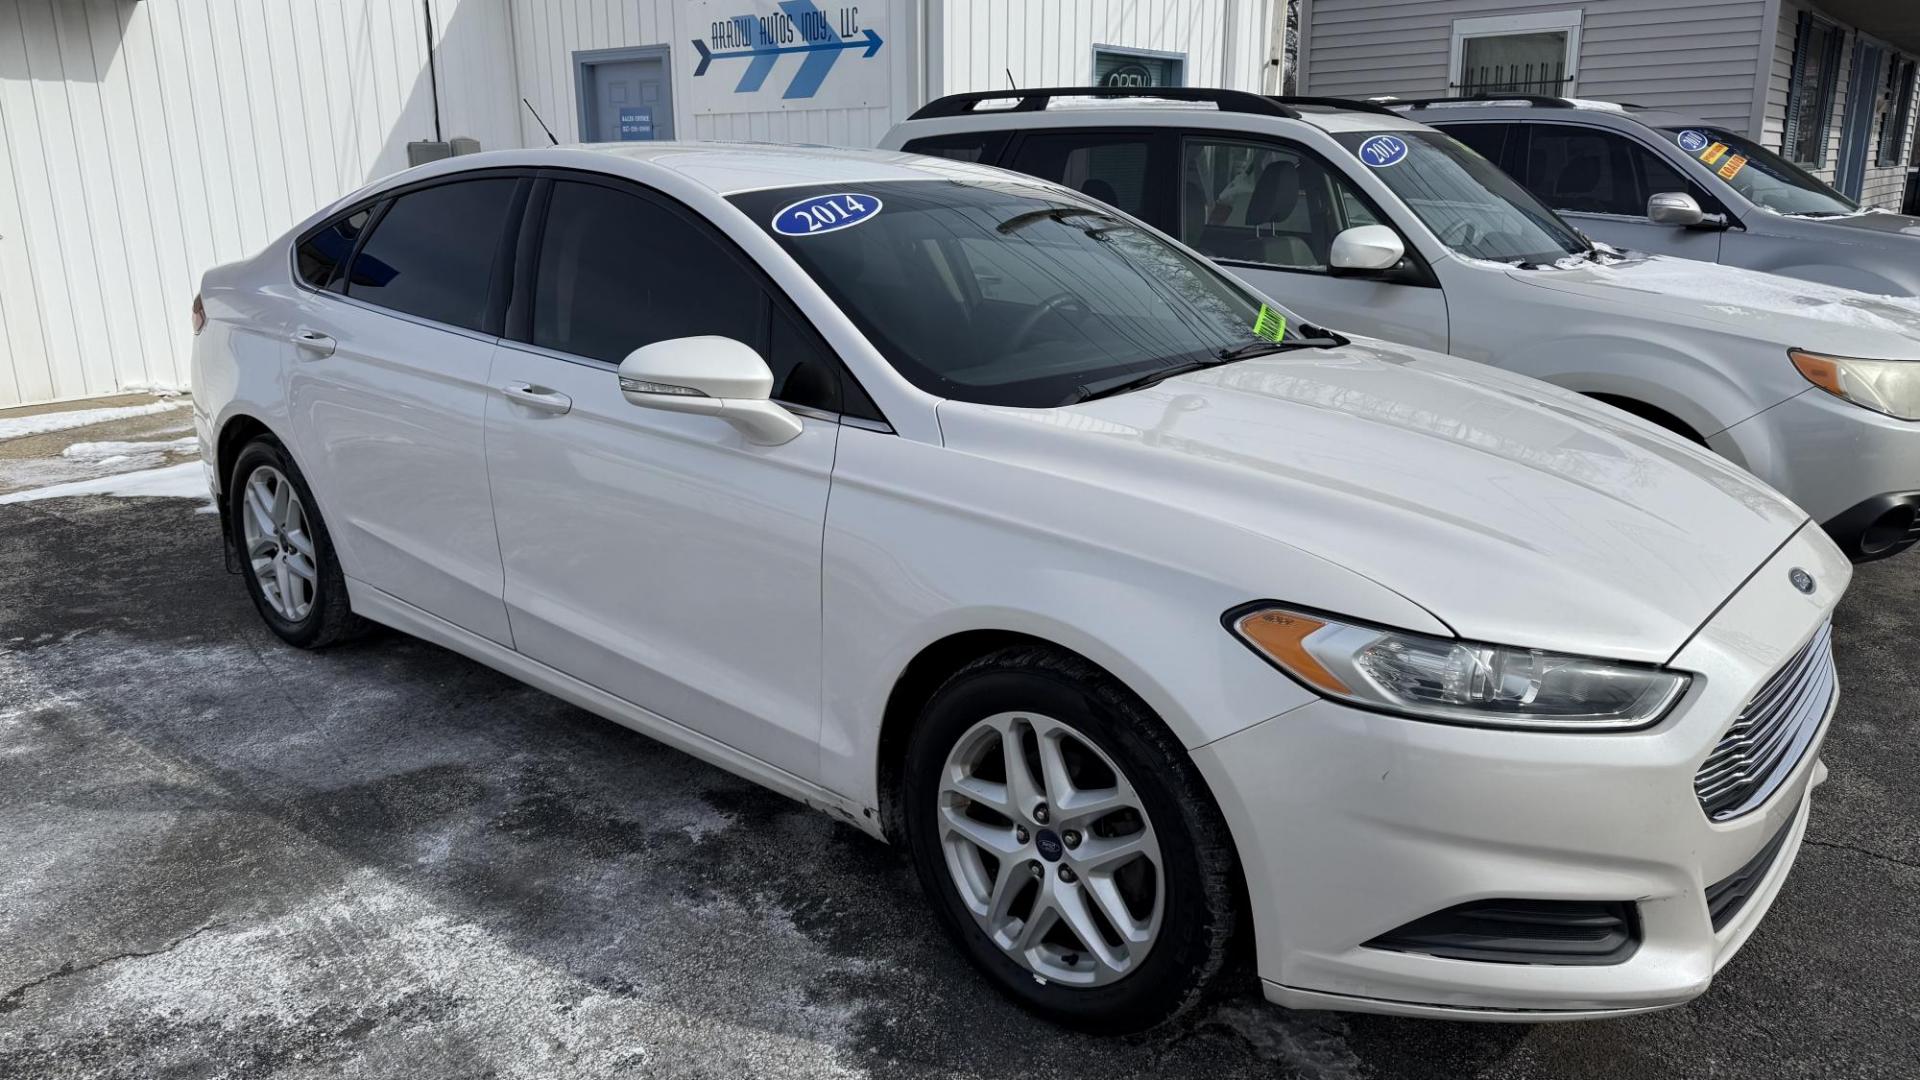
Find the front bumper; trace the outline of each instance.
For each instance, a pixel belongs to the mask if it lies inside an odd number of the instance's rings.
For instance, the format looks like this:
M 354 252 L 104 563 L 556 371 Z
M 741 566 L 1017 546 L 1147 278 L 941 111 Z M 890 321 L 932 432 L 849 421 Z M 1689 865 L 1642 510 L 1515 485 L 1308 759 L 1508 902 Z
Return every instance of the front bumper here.
M 1673 659 L 1671 666 L 1696 673 L 1685 700 L 1663 723 L 1644 732 L 1590 735 L 1485 730 L 1411 721 L 1317 700 L 1200 749 L 1195 755 L 1234 832 L 1250 892 L 1259 972 L 1270 999 L 1291 1006 L 1479 1019 L 1570 1019 L 1676 1006 L 1702 992 L 1761 920 L 1791 867 L 1805 828 L 1809 791 L 1825 775 L 1817 754 L 1833 709 L 1829 704 L 1814 738 L 1764 803 L 1731 821 L 1710 822 L 1694 793 L 1693 776 L 1755 691 L 1821 628 L 1851 574 L 1845 558 L 1810 525 L 1788 542 Z M 1435 911 L 1490 898 L 1634 902 L 1640 942 L 1626 959 L 1612 964 L 1490 963 L 1366 947 L 1364 943 Z M 1739 871 L 1785 830 L 1786 838 L 1736 914 L 1714 929 L 1705 890 Z M 1795 566 L 1812 572 L 1817 590 L 1804 596 L 1788 580 Z
M 1907 527 L 1914 519 L 1906 509 L 1920 498 L 1920 422 L 1900 420 L 1851 404 L 1821 390 L 1810 388 L 1708 439 L 1712 448 L 1737 462 L 1797 503 L 1825 528 L 1851 559 L 1863 561 L 1899 553 L 1919 538 L 1889 541 L 1883 534 L 1892 526 Z

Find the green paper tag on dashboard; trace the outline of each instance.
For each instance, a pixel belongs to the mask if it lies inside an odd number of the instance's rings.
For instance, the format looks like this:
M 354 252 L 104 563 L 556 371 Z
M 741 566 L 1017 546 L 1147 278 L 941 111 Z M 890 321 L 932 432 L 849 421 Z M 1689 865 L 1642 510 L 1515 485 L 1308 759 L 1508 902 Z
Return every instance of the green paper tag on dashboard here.
M 1265 304 L 1261 304 L 1253 329 L 1255 335 L 1278 343 L 1283 339 L 1287 323 L 1286 317 Z

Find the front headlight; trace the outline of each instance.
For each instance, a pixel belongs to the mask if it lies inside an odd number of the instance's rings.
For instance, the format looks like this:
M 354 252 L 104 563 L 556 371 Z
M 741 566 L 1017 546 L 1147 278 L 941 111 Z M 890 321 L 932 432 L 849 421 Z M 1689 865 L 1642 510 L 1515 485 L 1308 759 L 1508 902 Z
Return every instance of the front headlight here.
M 1229 613 L 1227 624 L 1242 641 L 1307 687 L 1336 700 L 1418 719 L 1477 726 L 1565 731 L 1617 731 L 1644 727 L 1661 719 L 1682 695 L 1689 676 L 1644 665 L 1453 640 L 1339 621 L 1328 616 L 1269 606 Z
M 1788 352 L 1792 363 L 1807 380 L 1826 392 L 1863 407 L 1904 420 L 1920 420 L 1920 361 L 1888 361 L 1832 356 L 1795 349 Z

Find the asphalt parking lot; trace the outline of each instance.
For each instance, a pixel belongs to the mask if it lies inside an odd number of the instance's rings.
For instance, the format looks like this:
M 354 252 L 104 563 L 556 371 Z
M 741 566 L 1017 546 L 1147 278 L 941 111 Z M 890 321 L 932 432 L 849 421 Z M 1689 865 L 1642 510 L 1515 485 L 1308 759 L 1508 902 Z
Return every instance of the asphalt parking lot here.
M 0 505 L 0 1077 L 792 1077 L 796 1076 L 1161 1077 L 1899 1077 L 1920 1069 L 1920 554 L 1861 568 L 1837 625 L 1844 701 L 1825 749 L 1833 778 L 1817 794 L 1808 844 L 1769 919 L 1702 1000 L 1675 1011 L 1604 1023 L 1499 1027 L 1278 1011 L 1245 986 L 1180 1031 L 1130 1040 L 1089 1039 L 1046 1026 L 996 999 L 939 937 L 903 857 L 817 814 L 437 648 L 389 632 L 319 655 L 280 646 L 221 563 L 215 520 L 190 499 L 86 496 Z

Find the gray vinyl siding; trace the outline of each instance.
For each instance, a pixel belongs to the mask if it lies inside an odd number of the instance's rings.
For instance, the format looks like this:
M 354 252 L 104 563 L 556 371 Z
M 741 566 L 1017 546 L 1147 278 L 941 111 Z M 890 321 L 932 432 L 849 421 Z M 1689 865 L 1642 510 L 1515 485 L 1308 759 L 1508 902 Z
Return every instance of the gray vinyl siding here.
M 1767 92 L 1763 143 L 1770 148 L 1782 151 L 1789 86 L 1801 12 L 1819 7 L 1796 0 L 1781 0 L 1778 31 Z M 1861 204 L 1898 210 L 1913 161 L 1913 119 L 1910 115 L 1900 166 L 1876 167 L 1877 139 L 1870 145 L 1860 198 Z M 1830 183 L 1835 180 L 1850 89 L 1854 35 L 1844 23 L 1837 24 L 1849 32 L 1842 48 L 1842 63 L 1830 125 L 1826 165 L 1808 170 Z M 1867 105 L 1884 114 L 1879 92 Z M 1877 119 L 1872 129 L 1876 136 L 1885 120 Z M 1892 55 L 1903 61 L 1912 55 L 1895 51 Z M 1920 116 L 1920 101 L 1912 112 Z
M 1310 0 L 1303 93 L 1337 96 L 1445 96 L 1448 92 L 1452 26 L 1455 19 L 1583 10 L 1575 96 L 1675 108 L 1742 131 L 1748 128 L 1759 70 L 1764 8 L 1763 0 L 1699 3 L 1670 0 L 1563 0 L 1557 3 L 1514 3 L 1509 0 Z

